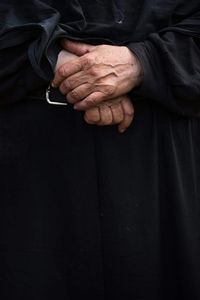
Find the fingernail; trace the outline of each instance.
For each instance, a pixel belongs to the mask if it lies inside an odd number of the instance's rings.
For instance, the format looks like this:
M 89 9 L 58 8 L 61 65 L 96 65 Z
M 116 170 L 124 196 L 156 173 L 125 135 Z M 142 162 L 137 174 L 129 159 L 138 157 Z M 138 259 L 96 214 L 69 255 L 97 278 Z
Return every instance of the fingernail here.
M 56 84 L 55 86 L 54 82 L 52 82 L 51 85 L 53 88 L 56 88 Z
M 121 133 L 124 133 L 125 131 L 125 129 L 119 129 L 120 134 Z

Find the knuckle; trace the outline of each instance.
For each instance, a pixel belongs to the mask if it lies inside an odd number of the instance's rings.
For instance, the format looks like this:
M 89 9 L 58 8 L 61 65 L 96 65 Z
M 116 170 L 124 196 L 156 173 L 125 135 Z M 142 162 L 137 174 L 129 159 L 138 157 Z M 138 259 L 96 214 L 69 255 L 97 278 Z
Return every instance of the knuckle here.
M 70 93 L 70 98 L 76 100 L 82 99 L 81 98 L 81 97 L 80 93 L 76 90 L 72 90 Z
M 83 66 L 81 61 L 78 61 L 75 66 L 75 68 L 77 72 L 83 69 Z
M 94 64 L 94 60 L 92 56 L 90 55 L 84 55 L 81 60 L 81 64 L 84 66 L 90 67 L 91 66 Z
M 66 94 L 66 91 L 64 86 L 62 84 L 59 88 L 60 93 L 64 95 Z
M 58 75 L 61 77 L 65 77 L 66 71 L 66 67 L 65 66 L 61 66 L 58 70 Z
M 110 84 L 110 85 L 105 86 L 105 92 L 108 96 L 112 96 L 114 94 L 116 89 L 114 85 Z
M 69 91 L 73 89 L 73 83 L 69 80 L 65 80 L 64 84 L 66 89 Z
M 99 75 L 99 71 L 95 65 L 93 65 L 93 67 L 92 65 L 90 69 L 89 72 L 90 70 L 90 75 L 92 75 L 94 77 L 98 77 Z
M 91 97 L 93 98 L 89 98 L 85 100 L 85 104 L 88 106 L 93 107 L 91 106 L 96 106 L 98 101 L 97 100 L 95 97 Z

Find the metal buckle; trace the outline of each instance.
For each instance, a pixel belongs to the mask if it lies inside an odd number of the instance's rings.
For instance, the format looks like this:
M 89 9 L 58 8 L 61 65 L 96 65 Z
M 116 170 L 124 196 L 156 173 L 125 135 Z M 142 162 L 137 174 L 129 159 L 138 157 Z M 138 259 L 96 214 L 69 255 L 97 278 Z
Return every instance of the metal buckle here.
M 51 101 L 50 96 L 51 89 L 51 85 L 49 85 L 46 90 L 46 100 L 49 104 L 54 105 L 66 105 L 64 106 L 68 105 L 67 102 L 61 102 Z

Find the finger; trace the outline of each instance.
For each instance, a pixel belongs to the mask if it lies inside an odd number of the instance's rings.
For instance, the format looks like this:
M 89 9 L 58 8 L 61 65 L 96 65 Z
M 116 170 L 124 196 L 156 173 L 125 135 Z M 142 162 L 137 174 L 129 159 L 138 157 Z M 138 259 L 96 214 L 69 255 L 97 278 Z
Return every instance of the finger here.
M 84 115 L 84 117 L 85 121 L 89 124 L 96 124 L 101 121 L 99 108 L 97 107 L 93 107 L 95 108 L 91 108 L 86 111 Z
M 90 84 L 95 86 L 95 90 L 93 90 L 93 92 L 97 91 L 101 92 L 105 94 L 109 97 L 112 96 L 116 89 L 115 87 L 116 83 L 114 82 L 113 78 L 106 79 L 106 77 L 108 77 L 107 67 L 101 66 L 99 65 L 95 66 L 91 66 L 87 65 L 89 66 L 85 66 L 84 70 L 83 70 L 72 75 L 64 79 L 62 83 L 60 85 L 60 91 L 64 94 L 71 91 L 72 90 L 82 84 L 86 83 L 90 83 Z
M 76 73 L 81 71 L 83 67 L 84 62 L 85 61 L 80 58 L 76 58 L 67 63 L 63 65 L 59 68 L 58 69 L 55 74 L 54 78 L 51 85 L 54 87 L 54 88 L 59 86 L 63 80 L 70 76 L 71 76 Z
M 83 43 L 72 41 L 65 39 L 63 39 L 61 43 L 63 48 L 68 51 L 76 55 L 81 56 L 91 51 L 96 47 L 85 43 Z
M 90 95 L 93 91 L 93 89 L 91 85 L 87 83 L 85 84 L 81 84 L 83 85 L 79 86 L 70 92 L 69 93 L 68 92 L 66 97 L 68 102 L 74 104 L 84 99 Z
M 100 122 L 97 124 L 102 126 L 107 125 L 113 125 L 113 116 L 111 110 L 112 109 L 108 106 L 106 105 L 102 105 L 99 107 L 100 115 Z
M 121 102 L 121 105 L 124 113 L 124 117 L 123 121 L 119 124 L 118 129 L 119 132 L 122 133 L 130 126 L 133 120 L 134 116 L 134 108 L 132 102 L 127 98 Z
M 113 119 L 113 124 L 118 124 L 122 122 L 124 118 L 124 113 L 123 109 L 121 105 L 121 103 L 118 103 L 114 104 L 111 106 L 110 107 L 112 113 Z
M 79 102 L 74 105 L 74 109 L 78 110 L 82 110 L 86 111 L 88 109 L 92 107 L 97 106 L 106 99 L 106 95 L 101 92 L 93 92 L 83 100 Z
M 76 88 L 84 84 L 88 83 L 88 87 L 93 85 L 94 81 L 93 77 L 92 79 L 88 78 L 88 75 L 83 71 L 81 71 L 69 77 L 62 82 L 59 87 L 60 92 L 65 95 L 67 94 Z M 88 95 L 88 93 L 85 94 Z

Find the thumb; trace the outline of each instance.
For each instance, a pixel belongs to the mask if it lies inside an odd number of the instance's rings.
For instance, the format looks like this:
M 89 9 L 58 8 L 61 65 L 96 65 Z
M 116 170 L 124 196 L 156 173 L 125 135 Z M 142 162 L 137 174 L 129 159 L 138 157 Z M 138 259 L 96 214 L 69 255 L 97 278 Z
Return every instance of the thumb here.
M 62 40 L 62 45 L 63 49 L 64 49 L 78 56 L 81 56 L 91 51 L 96 47 L 85 43 L 84 43 L 72 41 L 65 39 Z

